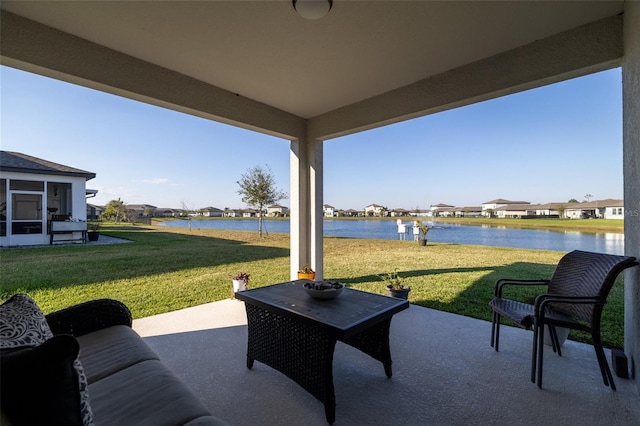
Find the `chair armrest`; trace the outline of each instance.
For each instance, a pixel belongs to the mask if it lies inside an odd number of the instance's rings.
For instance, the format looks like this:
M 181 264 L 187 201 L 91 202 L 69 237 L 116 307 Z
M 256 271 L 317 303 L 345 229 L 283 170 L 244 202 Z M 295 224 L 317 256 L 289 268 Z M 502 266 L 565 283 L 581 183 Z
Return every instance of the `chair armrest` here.
M 101 299 L 83 303 L 46 315 L 46 319 L 54 335 L 59 334 L 70 334 L 76 337 L 95 331 L 116 325 L 125 325 L 131 327 L 132 323 L 132 318 L 131 313 L 127 306 L 121 302 L 110 299 Z
M 550 280 L 542 279 L 534 279 L 526 280 L 518 279 L 502 278 L 497 281 L 494 288 L 494 297 L 502 297 L 502 290 L 504 286 L 511 285 L 521 286 L 538 285 L 548 285 Z
M 542 294 L 537 296 L 534 303 L 535 315 L 538 316 L 544 316 L 544 311 L 548 304 L 552 303 L 581 304 L 603 305 L 607 302 L 600 297 L 586 296 L 562 296 L 550 294 Z

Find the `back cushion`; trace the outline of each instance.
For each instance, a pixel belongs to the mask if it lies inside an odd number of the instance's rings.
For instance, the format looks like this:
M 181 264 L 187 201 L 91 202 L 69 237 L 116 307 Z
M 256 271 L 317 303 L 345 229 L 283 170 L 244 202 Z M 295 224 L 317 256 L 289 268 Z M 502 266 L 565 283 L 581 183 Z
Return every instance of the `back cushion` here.
M 13 424 L 44 424 L 93 425 L 93 418 L 89 403 L 88 387 L 82 366 L 78 358 L 79 345 L 73 336 L 53 336 L 44 315 L 35 302 L 28 295 L 20 294 L 12 297 L 0 306 L 0 340 L 2 411 Z

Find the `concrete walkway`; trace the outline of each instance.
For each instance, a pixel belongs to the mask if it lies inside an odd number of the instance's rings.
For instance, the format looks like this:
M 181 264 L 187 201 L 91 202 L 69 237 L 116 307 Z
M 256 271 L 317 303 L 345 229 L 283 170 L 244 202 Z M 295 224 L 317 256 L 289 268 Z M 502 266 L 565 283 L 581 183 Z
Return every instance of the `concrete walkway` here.
M 604 386 L 592 346 L 567 340 L 563 347 L 563 357 L 559 357 L 546 347 L 543 390 L 529 381 L 531 332 L 510 327 L 502 328 L 499 354 L 489 346 L 491 323 L 411 305 L 409 309 L 394 316 L 391 327 L 391 346 L 394 376 L 388 380 L 380 363 L 344 344 L 338 343 L 334 357 L 334 380 L 336 399 L 336 425 L 640 425 L 640 398 L 634 381 L 616 378 L 617 393 Z M 323 405 L 286 376 L 259 362 L 250 371 L 246 367 L 247 327 L 243 301 L 225 300 L 156 316 L 135 320 L 133 326 L 171 369 L 186 382 L 213 413 L 233 425 L 326 425 Z

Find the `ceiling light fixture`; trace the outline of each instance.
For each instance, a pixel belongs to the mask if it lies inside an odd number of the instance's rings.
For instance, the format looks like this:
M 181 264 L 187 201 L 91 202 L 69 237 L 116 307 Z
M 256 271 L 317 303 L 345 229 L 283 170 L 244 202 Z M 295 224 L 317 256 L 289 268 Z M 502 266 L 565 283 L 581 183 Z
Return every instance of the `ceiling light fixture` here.
M 292 0 L 293 7 L 300 16 L 306 19 L 312 20 L 316 20 L 326 16 L 331 9 L 332 8 L 333 0 Z

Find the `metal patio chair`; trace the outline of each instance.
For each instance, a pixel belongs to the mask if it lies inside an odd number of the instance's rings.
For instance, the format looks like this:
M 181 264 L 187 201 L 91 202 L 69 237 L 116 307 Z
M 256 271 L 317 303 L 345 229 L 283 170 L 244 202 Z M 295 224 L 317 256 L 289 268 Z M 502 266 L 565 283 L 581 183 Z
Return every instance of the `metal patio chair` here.
M 489 303 L 493 311 L 492 320 L 491 345 L 498 352 L 500 324 L 501 317 L 507 318 L 523 329 L 533 328 L 533 339 L 531 373 L 531 381 L 541 388 L 542 382 L 544 334 L 545 326 L 548 326 L 553 350 L 562 356 L 555 326 L 590 332 L 605 386 L 611 386 L 612 390 L 616 390 L 612 375 L 604 353 L 600 333 L 602 311 L 609 293 L 617 277 L 624 269 L 638 265 L 636 258 L 575 250 L 562 257 L 557 266 L 550 280 L 523 280 L 501 279 L 496 282 L 494 290 L 494 299 Z M 546 293 L 537 296 L 534 305 L 502 298 L 503 288 L 510 285 L 547 285 Z

